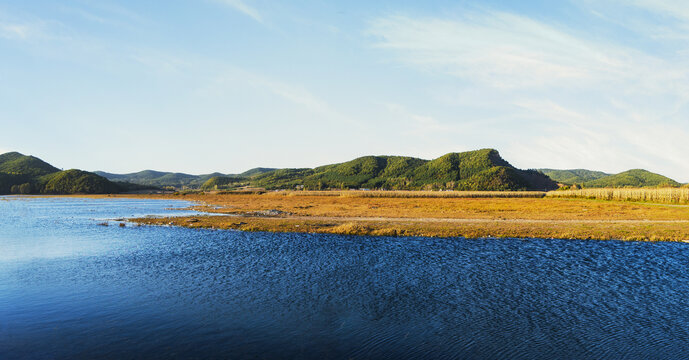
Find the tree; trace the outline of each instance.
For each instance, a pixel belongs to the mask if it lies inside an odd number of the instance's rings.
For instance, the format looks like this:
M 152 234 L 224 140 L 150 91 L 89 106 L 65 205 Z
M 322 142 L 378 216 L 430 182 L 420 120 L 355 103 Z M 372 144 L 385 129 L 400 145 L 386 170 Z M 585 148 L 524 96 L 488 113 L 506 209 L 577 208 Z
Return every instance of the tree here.
M 30 183 L 26 183 L 19 185 L 18 191 L 22 194 L 31 194 L 33 190 L 33 188 Z

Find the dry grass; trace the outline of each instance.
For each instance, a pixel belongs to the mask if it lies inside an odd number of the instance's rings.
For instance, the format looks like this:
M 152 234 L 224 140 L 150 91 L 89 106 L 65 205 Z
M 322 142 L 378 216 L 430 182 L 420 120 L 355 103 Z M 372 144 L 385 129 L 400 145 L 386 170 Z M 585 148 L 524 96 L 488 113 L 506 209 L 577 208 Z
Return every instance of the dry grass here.
M 685 208 L 670 206 L 654 206 L 635 203 L 611 201 L 600 201 L 581 199 L 547 198 L 372 198 L 329 196 L 285 196 L 278 193 L 267 193 L 259 195 L 245 195 L 197 194 L 182 196 L 160 195 L 146 195 L 145 197 L 182 199 L 200 202 L 199 210 L 221 213 L 241 215 L 256 211 L 275 209 L 298 216 L 332 217 L 418 218 L 500 219 L 576 220 L 689 220 L 689 211 Z
M 646 202 L 666 204 L 689 204 L 689 187 L 681 188 L 613 188 L 591 189 L 556 191 L 549 192 L 546 196 L 552 198 L 576 198 L 606 200 L 625 201 Z
M 383 197 L 333 196 L 331 191 L 321 195 L 314 191 L 290 197 L 290 193 L 269 192 L 262 194 L 127 195 L 127 197 L 176 199 L 198 201 L 197 209 L 213 213 L 231 214 L 235 216 L 201 216 L 192 221 L 187 218 L 137 219 L 140 224 L 163 225 L 170 224 L 194 228 L 235 229 L 245 231 L 308 232 L 360 235 L 466 237 L 494 237 L 646 240 L 651 241 L 689 241 L 689 207 L 635 202 L 560 198 L 556 197 L 534 198 L 471 198 Z M 256 216 L 264 210 L 279 209 L 276 217 Z
M 347 190 L 349 191 L 281 191 L 273 193 L 285 196 L 327 196 L 346 197 L 369 198 L 541 198 L 545 196 L 546 192 L 530 191 L 401 191 L 397 190 L 393 191 L 378 191 Z
M 608 240 L 612 239 L 638 241 L 685 241 L 689 239 L 689 227 L 687 222 L 630 222 L 626 221 L 614 222 L 605 221 L 591 222 L 563 221 L 554 223 L 534 221 L 472 221 L 454 222 L 439 220 L 425 221 L 407 220 L 403 221 L 331 219 L 285 218 L 228 217 L 224 216 L 200 216 L 189 222 L 190 218 L 147 218 L 135 219 L 134 222 L 147 225 L 171 225 L 202 229 L 232 229 L 246 231 L 322 233 L 350 235 L 393 236 L 455 237 L 478 238 L 488 237 L 501 238 L 543 238 Z

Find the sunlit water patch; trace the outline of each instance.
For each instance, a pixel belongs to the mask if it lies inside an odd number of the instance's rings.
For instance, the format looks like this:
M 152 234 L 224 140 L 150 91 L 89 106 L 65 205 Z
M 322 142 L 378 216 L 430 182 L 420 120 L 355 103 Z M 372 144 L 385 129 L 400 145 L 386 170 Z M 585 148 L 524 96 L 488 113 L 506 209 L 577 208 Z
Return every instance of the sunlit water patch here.
M 686 244 L 551 240 L 387 238 L 201 230 L 166 227 L 98 227 L 98 219 L 176 213 L 167 209 L 187 206 L 184 202 L 149 200 L 52 199 L 0 200 L 0 358 L 390 358 L 590 358 L 683 358 L 689 351 L 689 270 L 689 248 Z

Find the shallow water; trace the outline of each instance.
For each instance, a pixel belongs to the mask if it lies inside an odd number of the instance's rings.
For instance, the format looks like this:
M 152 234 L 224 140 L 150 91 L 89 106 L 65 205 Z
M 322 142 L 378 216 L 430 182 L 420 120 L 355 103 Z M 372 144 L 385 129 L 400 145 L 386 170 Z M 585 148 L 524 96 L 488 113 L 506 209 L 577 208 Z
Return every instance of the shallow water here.
M 97 226 L 104 219 L 176 212 L 164 209 L 186 205 L 179 201 L 52 198 L 0 198 L 0 359 L 43 358 L 351 358 L 639 358 L 684 358 L 689 351 L 689 248 L 688 244 L 553 240 L 386 238 L 199 230 L 168 227 Z

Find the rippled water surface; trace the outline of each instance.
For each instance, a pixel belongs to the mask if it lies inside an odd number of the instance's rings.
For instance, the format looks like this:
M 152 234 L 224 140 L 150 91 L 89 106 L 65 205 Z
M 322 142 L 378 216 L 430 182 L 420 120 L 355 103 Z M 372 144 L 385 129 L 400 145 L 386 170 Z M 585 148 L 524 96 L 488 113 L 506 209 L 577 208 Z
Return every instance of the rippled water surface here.
M 0 358 L 314 358 L 564 358 L 685 358 L 689 352 L 689 246 L 685 244 L 548 240 L 384 238 L 299 234 L 277 234 L 185 229 L 168 227 L 98 226 L 104 219 L 174 212 L 165 208 L 185 206 L 184 202 L 144 200 L 45 199 L 0 197 Z

